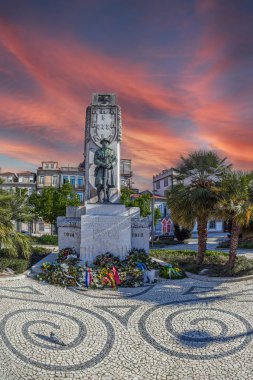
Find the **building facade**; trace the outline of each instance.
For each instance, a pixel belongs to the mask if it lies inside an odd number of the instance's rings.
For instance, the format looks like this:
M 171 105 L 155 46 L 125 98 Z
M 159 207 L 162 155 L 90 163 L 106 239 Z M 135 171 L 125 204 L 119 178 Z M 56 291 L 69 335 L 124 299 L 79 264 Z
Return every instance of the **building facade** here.
M 157 194 L 161 196 L 166 196 L 166 190 L 167 190 L 171 189 L 174 185 L 178 183 L 176 178 L 177 176 L 176 172 L 174 168 L 169 168 L 171 169 L 166 169 L 162 171 L 162 172 L 158 174 L 153 176 L 153 188 L 156 194 Z M 213 219 L 213 220 L 208 221 L 208 232 L 211 233 L 222 233 L 227 230 L 226 229 L 226 223 L 222 221 Z M 193 233 L 197 233 L 197 224 L 196 222 L 193 229 Z M 167 212 L 170 214 L 170 211 Z M 173 227 L 173 223 L 172 221 L 172 225 Z
M 154 235 L 163 235 L 174 236 L 174 225 L 172 220 L 170 211 L 167 205 L 167 202 L 166 197 L 159 195 L 153 195 L 154 209 L 158 208 L 159 209 L 161 214 L 161 217 L 158 221 L 155 226 L 154 233 Z
M 59 188 L 63 186 L 67 182 L 71 184 L 74 190 L 78 194 L 79 199 L 82 206 L 84 202 L 84 193 L 85 189 L 84 178 L 84 169 L 82 165 L 76 166 L 59 166 L 58 161 L 43 161 L 41 165 L 37 170 L 37 179 L 36 183 L 37 187 L 37 192 L 41 193 L 44 187 L 52 187 Z M 36 223 L 36 227 L 34 229 L 34 233 L 39 235 L 51 233 L 51 225 L 41 220 Z
M 153 176 L 153 188 L 156 194 L 161 196 L 164 197 L 166 193 L 166 190 L 172 189 L 173 185 L 177 183 L 176 178 L 176 173 L 174 168 L 170 168 L 172 169 L 166 169 L 162 171 L 162 172 L 158 174 Z
M 76 167 L 74 166 L 61 166 L 60 168 L 57 161 L 44 161 L 37 171 L 37 191 L 40 192 L 46 187 L 54 187 L 58 188 L 62 187 L 65 183 L 69 182 L 79 197 L 80 203 L 83 204 L 84 200 L 84 192 L 85 188 L 84 179 L 84 168 L 80 165 Z
M 17 173 L 10 172 L 6 172 L 0 173 L 0 177 L 3 182 L 1 183 L 0 187 L 4 190 L 13 193 L 24 190 L 26 190 L 28 195 L 31 195 L 36 189 L 36 172 L 25 171 Z M 25 232 L 30 234 L 33 233 L 33 222 L 25 223 L 19 222 L 15 222 L 17 231 Z
M 121 159 L 120 162 L 120 174 L 121 188 L 125 187 L 130 188 L 132 188 L 132 180 L 133 174 L 131 166 L 131 160 L 129 159 Z
M 161 217 L 157 222 L 154 227 L 154 236 L 163 235 L 165 234 L 169 236 L 173 236 L 174 234 L 174 229 L 173 220 L 172 222 L 170 211 L 167 205 L 166 197 L 156 194 L 155 195 L 151 192 L 147 190 L 145 191 L 139 192 L 132 194 L 132 199 L 135 199 L 144 194 L 150 194 L 151 198 L 151 213 L 148 218 L 149 218 L 150 234 L 152 231 L 152 217 L 153 219 L 152 211 L 153 207 L 155 213 L 155 209 L 159 209 L 160 211 Z
M 78 166 L 59 166 L 58 161 L 43 161 L 36 172 L 24 171 L 19 173 L 9 172 L 0 172 L 0 178 L 2 181 L 0 188 L 10 192 L 14 192 L 18 189 L 26 189 L 29 196 L 35 191 L 41 193 L 44 188 L 49 187 L 61 188 L 67 181 L 72 185 L 79 198 L 81 205 L 84 205 L 85 181 L 85 174 L 84 163 L 82 163 Z M 36 235 L 51 234 L 51 225 L 40 219 L 29 223 L 16 223 L 17 230 L 27 233 Z M 127 159 L 121 159 L 120 163 L 121 183 L 121 187 L 125 187 L 132 188 L 132 178 L 133 174 L 131 168 L 131 160 Z

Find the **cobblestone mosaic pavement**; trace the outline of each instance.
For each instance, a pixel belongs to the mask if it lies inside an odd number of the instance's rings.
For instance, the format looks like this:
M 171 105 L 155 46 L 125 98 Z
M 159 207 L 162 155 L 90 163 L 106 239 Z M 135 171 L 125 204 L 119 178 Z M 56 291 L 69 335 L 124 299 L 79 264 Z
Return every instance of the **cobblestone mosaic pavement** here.
M 0 282 L 0 380 L 92 379 L 97 380 L 121 379 L 140 380 L 146 379 L 167 380 L 199 380 L 230 379 L 251 380 L 253 371 L 253 281 L 230 283 L 219 281 L 212 283 L 190 279 L 175 281 L 164 281 L 153 286 L 131 289 L 124 289 L 119 292 L 109 290 L 99 291 L 82 291 L 73 289 L 67 290 L 38 283 L 30 278 Z M 62 344 L 52 341 L 49 336 L 52 332 L 61 340 Z

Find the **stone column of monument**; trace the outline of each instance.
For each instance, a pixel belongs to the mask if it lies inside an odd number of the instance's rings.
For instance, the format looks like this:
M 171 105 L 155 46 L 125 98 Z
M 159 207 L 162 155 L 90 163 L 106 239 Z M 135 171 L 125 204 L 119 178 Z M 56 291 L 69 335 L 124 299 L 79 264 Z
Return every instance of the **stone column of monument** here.
M 109 144 L 109 148 L 115 152 L 117 160 L 114 170 L 115 182 L 115 187 L 110 190 L 110 202 L 115 203 L 119 202 L 120 190 L 120 144 L 122 137 L 122 128 L 121 109 L 116 103 L 116 94 L 93 94 L 91 105 L 87 107 L 86 112 L 85 141 L 84 153 L 85 159 L 85 184 L 86 188 L 85 193 L 85 201 L 89 203 L 98 203 L 97 190 L 95 183 L 95 172 L 96 166 L 94 163 L 94 157 L 95 153 L 101 146 L 101 141 L 104 139 L 108 140 Z
M 148 253 L 149 245 L 149 231 L 148 220 L 140 217 L 140 209 L 136 207 L 127 207 L 119 202 L 120 192 L 120 144 L 122 135 L 121 116 L 120 108 L 116 103 L 115 94 L 93 94 L 91 106 L 87 107 L 86 116 L 85 161 L 86 196 L 84 207 L 67 207 L 66 216 L 57 218 L 59 241 L 59 248 L 74 247 L 83 262 L 92 263 L 97 255 L 109 252 L 122 258 L 126 256 L 131 248 L 143 249 Z

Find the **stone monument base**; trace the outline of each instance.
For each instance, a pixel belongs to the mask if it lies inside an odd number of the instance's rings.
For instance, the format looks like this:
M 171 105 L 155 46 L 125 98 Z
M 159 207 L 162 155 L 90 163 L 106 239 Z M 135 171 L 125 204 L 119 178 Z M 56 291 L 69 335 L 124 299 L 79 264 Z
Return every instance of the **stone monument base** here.
M 147 218 L 140 218 L 140 209 L 136 207 L 128 208 L 121 204 L 110 203 L 108 204 L 88 204 L 83 207 L 67 207 L 66 217 L 59 217 L 57 220 L 59 240 L 59 250 L 67 247 L 74 248 L 79 255 L 80 253 L 80 259 L 92 263 L 97 256 L 109 252 L 123 259 L 132 248 L 144 249 L 148 254 L 149 248 L 149 227 Z

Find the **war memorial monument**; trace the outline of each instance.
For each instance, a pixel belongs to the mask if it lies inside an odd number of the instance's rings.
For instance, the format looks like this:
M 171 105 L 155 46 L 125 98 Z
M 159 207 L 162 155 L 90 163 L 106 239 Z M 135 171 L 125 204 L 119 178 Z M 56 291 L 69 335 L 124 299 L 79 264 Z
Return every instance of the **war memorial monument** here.
M 149 249 L 149 228 L 147 218 L 140 218 L 140 210 L 136 207 L 127 208 L 120 201 L 120 152 L 122 137 L 122 125 L 121 108 L 116 103 L 116 94 L 93 94 L 91 105 L 87 107 L 86 112 L 84 153 L 85 157 L 85 205 L 80 207 L 67 207 L 66 216 L 58 217 L 57 221 L 59 240 L 59 249 L 70 247 L 75 249 L 81 260 L 91 263 L 97 255 L 109 252 L 122 258 L 133 248 L 144 249 L 147 253 Z

